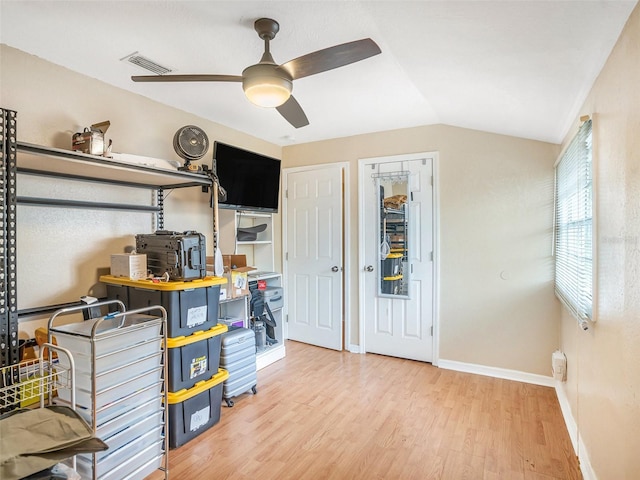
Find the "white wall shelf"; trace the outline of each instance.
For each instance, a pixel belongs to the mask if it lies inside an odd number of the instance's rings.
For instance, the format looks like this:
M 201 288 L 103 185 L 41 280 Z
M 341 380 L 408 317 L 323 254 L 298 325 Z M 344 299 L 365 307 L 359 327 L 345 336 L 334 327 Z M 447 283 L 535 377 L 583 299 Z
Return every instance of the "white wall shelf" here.
M 227 326 L 231 326 L 231 324 L 236 324 L 242 320 L 242 328 L 249 328 L 249 303 L 250 295 L 246 295 L 236 298 L 228 298 L 219 302 L 219 319 L 223 321 Z
M 235 215 L 235 232 L 236 238 L 235 249 L 237 253 L 246 255 L 247 259 L 247 264 L 256 267 L 259 272 L 271 272 L 275 270 L 273 236 L 273 219 L 272 214 L 237 211 Z M 254 227 L 262 224 L 266 224 L 266 228 L 263 232 L 258 232 L 256 240 L 250 241 L 237 241 L 237 231 L 239 227 Z

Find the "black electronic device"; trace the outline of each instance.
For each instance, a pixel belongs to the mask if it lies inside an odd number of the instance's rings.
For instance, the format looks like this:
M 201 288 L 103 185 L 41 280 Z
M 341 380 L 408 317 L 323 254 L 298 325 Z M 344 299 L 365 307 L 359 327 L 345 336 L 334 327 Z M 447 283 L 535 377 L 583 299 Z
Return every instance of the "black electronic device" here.
M 220 200 L 218 204 L 219 208 L 231 209 L 245 211 L 268 212 L 278 212 L 281 160 L 269 157 L 216 141 L 214 147 L 213 167 L 221 185 L 227 193 L 225 201 Z

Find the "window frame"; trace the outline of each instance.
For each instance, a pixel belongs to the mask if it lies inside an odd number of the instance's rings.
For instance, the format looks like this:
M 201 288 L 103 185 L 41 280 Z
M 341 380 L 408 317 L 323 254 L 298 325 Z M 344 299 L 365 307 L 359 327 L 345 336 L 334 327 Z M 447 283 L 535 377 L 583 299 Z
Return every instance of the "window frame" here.
M 594 239 L 595 225 L 593 132 L 591 119 L 586 119 L 559 158 L 554 167 L 555 178 L 554 187 L 554 232 L 553 239 L 555 272 L 554 277 L 555 294 L 578 321 L 584 329 L 588 329 L 588 321 L 595 321 L 595 244 Z

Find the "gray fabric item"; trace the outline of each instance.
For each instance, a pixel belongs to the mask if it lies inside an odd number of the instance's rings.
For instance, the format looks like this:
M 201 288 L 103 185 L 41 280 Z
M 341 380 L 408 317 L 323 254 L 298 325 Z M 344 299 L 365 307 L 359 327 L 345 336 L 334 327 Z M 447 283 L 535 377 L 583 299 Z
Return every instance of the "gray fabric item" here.
M 267 229 L 267 224 L 261 224 L 251 227 L 238 227 L 237 232 L 237 241 L 255 241 L 257 238 L 257 234 Z
M 0 478 L 7 480 L 19 479 L 48 468 L 65 459 L 79 453 L 91 453 L 105 450 L 109 447 L 99 439 L 95 438 L 91 428 L 73 409 L 63 406 L 51 406 L 45 408 L 15 410 L 0 417 Z

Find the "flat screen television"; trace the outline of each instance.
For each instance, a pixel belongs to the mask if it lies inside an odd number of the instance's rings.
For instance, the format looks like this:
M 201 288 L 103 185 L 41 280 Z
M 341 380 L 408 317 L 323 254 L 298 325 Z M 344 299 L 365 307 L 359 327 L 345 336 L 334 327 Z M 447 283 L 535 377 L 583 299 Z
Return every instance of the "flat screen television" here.
M 216 141 L 214 145 L 213 166 L 222 187 L 226 190 L 227 196 L 226 200 L 219 202 L 219 207 L 237 210 L 263 212 L 278 212 L 278 206 L 280 179 L 280 160 L 262 155 Z

